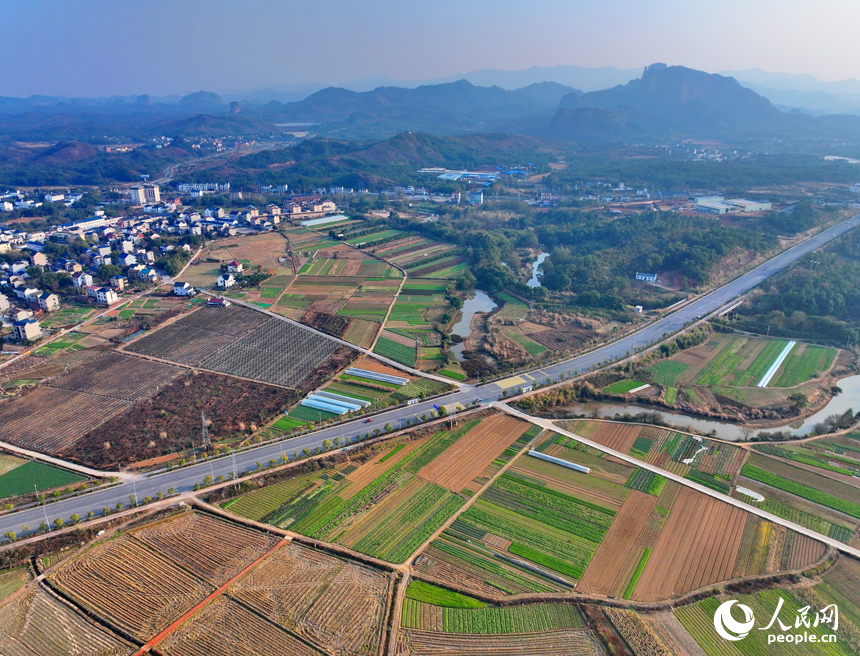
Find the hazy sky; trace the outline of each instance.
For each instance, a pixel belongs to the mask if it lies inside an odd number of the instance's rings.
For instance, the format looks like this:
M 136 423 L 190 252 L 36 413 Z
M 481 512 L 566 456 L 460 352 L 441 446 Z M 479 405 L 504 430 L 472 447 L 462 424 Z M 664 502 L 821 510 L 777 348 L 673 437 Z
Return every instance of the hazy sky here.
M 335 83 L 382 73 L 397 79 L 435 78 L 485 68 L 517 69 L 564 64 L 634 68 L 658 61 L 712 71 L 755 68 L 790 73 L 809 73 L 828 81 L 860 76 L 860 61 L 854 48 L 860 17 L 860 0 L 440 0 L 402 1 L 361 0 L 0 0 L 0 18 L 4 33 L 0 41 L 0 96 L 40 94 L 75 96 L 148 94 L 155 95 L 182 94 L 198 90 L 250 89 L 278 85 L 320 82 Z

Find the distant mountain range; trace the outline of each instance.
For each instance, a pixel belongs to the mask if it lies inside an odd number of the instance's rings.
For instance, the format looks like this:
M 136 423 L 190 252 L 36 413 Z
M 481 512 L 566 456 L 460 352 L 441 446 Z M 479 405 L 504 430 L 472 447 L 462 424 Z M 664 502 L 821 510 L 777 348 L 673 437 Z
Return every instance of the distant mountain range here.
M 733 77 L 655 63 L 631 78 L 633 71 L 573 67 L 536 68 L 510 72 L 494 70 L 477 71 L 471 77 L 501 83 L 484 87 L 466 79 L 411 87 L 381 86 L 362 91 L 335 87 L 324 88 L 294 102 L 283 102 L 263 94 L 255 100 L 232 100 L 210 91 L 199 91 L 177 99 L 154 99 L 147 96 L 82 100 L 36 96 L 26 99 L 0 98 L 0 138 L 24 140 L 50 139 L 85 140 L 92 134 L 133 136 L 138 139 L 157 134 L 185 136 L 210 135 L 255 135 L 286 130 L 291 123 L 314 123 L 316 132 L 345 139 L 384 138 L 402 132 L 414 131 L 443 135 L 486 133 L 508 133 L 567 140 L 639 140 L 693 137 L 729 139 L 753 137 L 855 137 L 860 135 L 860 116 L 814 116 L 797 110 L 787 111 L 750 87 L 770 84 L 772 94 L 805 94 L 808 100 L 834 95 L 821 89 L 839 88 L 846 107 L 860 83 L 853 80 L 828 85 L 808 76 L 782 76 L 754 70 L 737 73 L 748 80 L 744 85 Z M 551 75 L 582 82 L 585 90 L 555 81 L 529 81 Z M 623 81 L 609 88 L 594 89 L 612 78 Z M 522 87 L 504 88 L 519 82 L 530 82 Z

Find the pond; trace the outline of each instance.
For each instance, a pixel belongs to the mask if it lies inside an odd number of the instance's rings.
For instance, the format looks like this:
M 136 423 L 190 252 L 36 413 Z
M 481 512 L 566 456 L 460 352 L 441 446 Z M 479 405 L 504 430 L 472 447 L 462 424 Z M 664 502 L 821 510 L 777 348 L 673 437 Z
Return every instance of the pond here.
M 532 265 L 532 275 L 529 281 L 526 283 L 528 287 L 533 288 L 540 286 L 540 283 L 538 279 L 538 275 L 540 267 L 549 255 L 549 253 L 542 252 L 538 256 L 536 260 Z
M 596 411 L 601 417 L 610 418 L 617 413 L 636 414 L 642 412 L 658 412 L 664 416 L 667 423 L 682 429 L 689 428 L 698 433 L 708 434 L 713 430 L 718 438 L 730 441 L 738 441 L 746 439 L 741 427 L 737 424 L 706 419 L 668 411 L 661 407 L 633 404 L 618 404 L 586 403 L 573 406 L 573 410 L 580 414 L 590 415 Z M 799 438 L 809 433 L 815 425 L 831 415 L 843 413 L 851 407 L 855 412 L 860 410 L 860 374 L 840 380 L 837 385 L 843 390 L 841 394 L 832 398 L 824 408 L 804 420 L 795 420 L 784 425 L 762 429 L 753 433 L 766 432 L 786 431 Z
M 464 339 L 467 339 L 471 333 L 471 322 L 476 313 L 481 312 L 489 313 L 498 307 L 496 303 L 484 292 L 477 290 L 465 300 L 462 310 L 462 317 L 452 328 L 451 333 Z M 464 344 L 462 342 L 451 347 L 451 350 L 456 354 L 458 358 L 463 359 Z

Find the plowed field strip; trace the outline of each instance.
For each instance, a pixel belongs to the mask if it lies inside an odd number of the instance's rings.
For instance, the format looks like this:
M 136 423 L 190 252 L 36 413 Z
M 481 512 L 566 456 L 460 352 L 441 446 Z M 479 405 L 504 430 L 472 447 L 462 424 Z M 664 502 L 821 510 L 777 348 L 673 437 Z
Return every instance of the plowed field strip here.
M 352 484 L 339 492 L 341 498 L 348 500 L 385 471 L 395 465 L 424 444 L 427 440 L 414 440 L 383 462 L 379 462 L 385 455 L 380 454 L 345 477 Z
M 624 565 L 637 550 L 639 538 L 656 503 L 654 496 L 636 490 L 632 490 L 616 516 L 605 536 L 586 569 L 577 587 L 578 592 L 608 595 L 613 594 L 618 585 L 617 579 L 624 571 Z
M 594 434 L 593 440 L 608 447 L 624 453 L 628 453 L 641 429 L 637 426 L 627 426 L 609 423 L 602 423 Z
M 459 492 L 523 434 L 530 427 L 527 423 L 515 418 L 500 414 L 483 421 L 456 442 L 441 455 L 421 469 L 417 474 L 423 479 L 433 482 L 454 492 Z

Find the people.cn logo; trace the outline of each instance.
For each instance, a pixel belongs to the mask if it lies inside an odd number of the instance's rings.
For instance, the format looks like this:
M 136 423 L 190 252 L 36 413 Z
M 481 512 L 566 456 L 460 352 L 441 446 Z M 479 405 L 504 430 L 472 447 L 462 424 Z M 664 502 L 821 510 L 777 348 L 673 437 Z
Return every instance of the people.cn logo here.
M 755 620 L 752 610 L 747 606 L 739 603 L 735 600 L 730 600 L 721 604 L 716 611 L 714 617 L 714 626 L 717 632 L 723 639 L 731 641 L 738 641 L 746 637 L 753 627 Z M 731 607 L 737 603 L 737 608 L 741 610 L 744 615 L 744 621 L 738 621 L 731 615 Z

